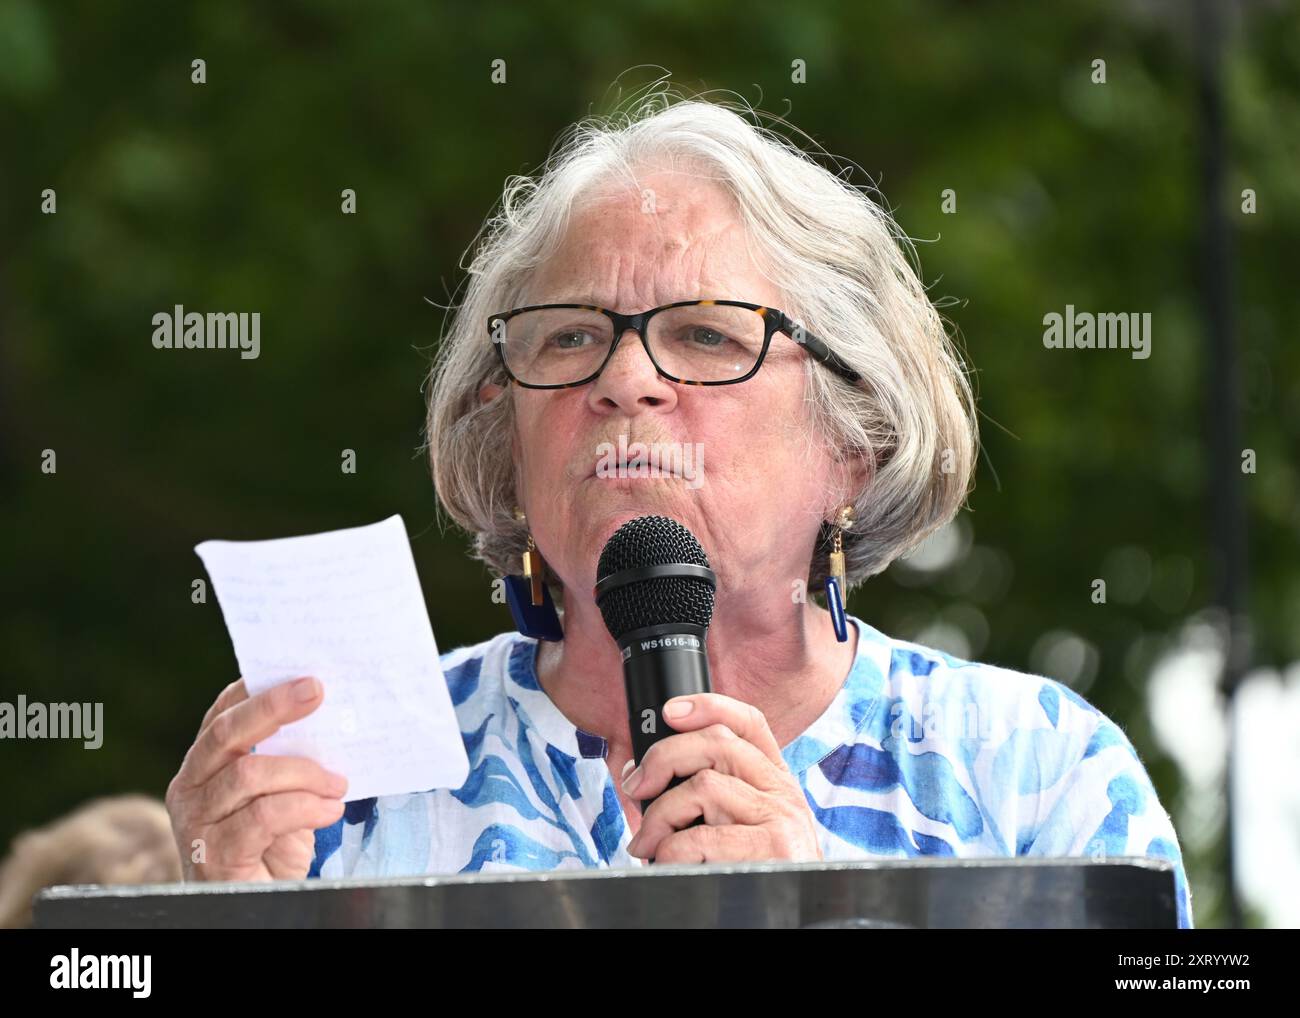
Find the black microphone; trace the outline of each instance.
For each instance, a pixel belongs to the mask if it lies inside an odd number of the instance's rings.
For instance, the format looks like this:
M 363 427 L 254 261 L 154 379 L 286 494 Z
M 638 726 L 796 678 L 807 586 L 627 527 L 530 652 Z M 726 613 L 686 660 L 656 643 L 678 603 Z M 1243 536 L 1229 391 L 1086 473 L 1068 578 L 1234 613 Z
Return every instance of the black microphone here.
M 662 718 L 662 706 L 673 697 L 711 691 L 705 639 L 713 613 L 716 577 L 701 546 L 691 531 L 673 518 L 646 515 L 626 522 L 609 538 L 600 556 L 594 593 L 605 624 L 621 650 L 634 760 L 638 766 L 652 744 L 677 732 Z M 667 787 L 679 785 L 687 778 L 677 775 Z M 640 802 L 643 814 L 653 799 Z M 703 824 L 702 816 L 687 826 Z

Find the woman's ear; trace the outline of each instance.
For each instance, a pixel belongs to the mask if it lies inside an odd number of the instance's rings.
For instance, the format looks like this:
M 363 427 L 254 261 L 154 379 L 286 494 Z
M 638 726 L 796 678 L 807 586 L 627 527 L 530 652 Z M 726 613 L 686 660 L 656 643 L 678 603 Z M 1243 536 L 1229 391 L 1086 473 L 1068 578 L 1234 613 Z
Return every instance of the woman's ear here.
M 856 456 L 851 463 L 851 487 L 848 501 L 856 499 L 872 481 L 875 469 L 875 460 L 866 456 Z
M 867 455 L 858 455 L 837 464 L 837 488 L 842 496 L 830 510 L 830 517 L 834 519 L 842 506 L 846 504 L 854 503 L 871 481 L 873 474 L 873 463 Z
M 484 384 L 479 391 L 479 398 L 481 403 L 487 403 L 496 398 L 497 395 L 504 391 L 503 387 L 495 383 L 488 382 Z

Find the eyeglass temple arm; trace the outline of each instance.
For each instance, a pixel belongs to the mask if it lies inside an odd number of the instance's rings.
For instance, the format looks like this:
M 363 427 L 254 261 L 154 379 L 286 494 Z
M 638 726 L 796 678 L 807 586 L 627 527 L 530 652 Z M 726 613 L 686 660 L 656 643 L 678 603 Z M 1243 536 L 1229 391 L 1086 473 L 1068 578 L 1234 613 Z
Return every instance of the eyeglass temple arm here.
M 780 326 L 781 330 L 797 343 L 807 349 L 810 354 L 850 381 L 856 382 L 861 380 L 861 375 L 852 368 L 841 358 L 821 339 L 807 330 L 799 326 L 782 312 Z

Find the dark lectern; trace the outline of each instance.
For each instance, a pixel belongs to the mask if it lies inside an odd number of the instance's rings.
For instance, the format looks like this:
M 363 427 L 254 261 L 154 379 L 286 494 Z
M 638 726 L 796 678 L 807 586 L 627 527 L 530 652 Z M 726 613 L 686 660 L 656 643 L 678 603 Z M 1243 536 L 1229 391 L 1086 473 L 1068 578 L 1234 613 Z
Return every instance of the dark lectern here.
M 132 887 L 62 886 L 44 890 L 35 900 L 34 925 L 43 928 L 660 928 L 1176 928 L 1174 864 L 1158 859 L 1023 858 L 927 859 L 819 863 L 668 865 L 634 869 L 458 874 L 400 878 L 152 885 Z

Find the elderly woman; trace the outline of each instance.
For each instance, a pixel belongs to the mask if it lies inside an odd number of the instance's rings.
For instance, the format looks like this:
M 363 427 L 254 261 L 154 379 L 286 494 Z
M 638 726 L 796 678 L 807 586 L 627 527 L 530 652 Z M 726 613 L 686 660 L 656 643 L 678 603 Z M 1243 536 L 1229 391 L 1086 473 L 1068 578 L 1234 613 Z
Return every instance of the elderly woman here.
M 188 878 L 238 880 L 770 860 L 832 860 L 923 856 L 1151 856 L 1175 861 L 1179 925 L 1191 926 L 1190 899 L 1176 834 L 1131 743 L 1119 727 L 1063 684 L 906 643 L 815 603 L 840 553 L 846 589 L 873 575 L 955 515 L 967 495 L 977 445 L 973 403 L 963 368 L 887 214 L 868 197 L 785 141 L 720 104 L 650 99 L 621 119 L 577 124 L 537 179 L 513 178 L 478 247 L 466 296 L 448 325 L 429 391 L 428 437 L 436 491 L 447 512 L 476 538 L 476 554 L 500 576 L 515 576 L 526 553 L 563 615 L 512 606 L 521 629 L 441 657 L 472 769 L 463 787 L 350 801 L 339 778 L 307 760 L 249 755 L 255 743 L 319 706 L 324 692 L 312 677 L 249 698 L 238 681 L 216 700 L 167 795 Z M 634 768 L 620 655 L 593 597 L 599 551 L 619 526 L 643 514 L 674 518 L 696 534 L 718 578 L 707 648 L 713 691 L 669 700 L 662 715 L 673 728 Z M 633 471 L 608 453 L 638 446 L 686 450 L 690 470 Z

